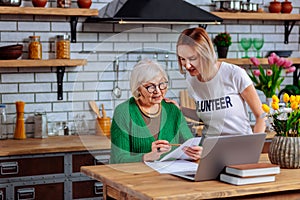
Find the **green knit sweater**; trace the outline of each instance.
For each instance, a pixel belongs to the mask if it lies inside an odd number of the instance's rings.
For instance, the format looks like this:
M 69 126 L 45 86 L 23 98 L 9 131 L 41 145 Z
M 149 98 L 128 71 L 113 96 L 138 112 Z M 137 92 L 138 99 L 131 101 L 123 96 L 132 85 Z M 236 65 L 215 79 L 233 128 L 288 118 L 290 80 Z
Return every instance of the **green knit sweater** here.
M 144 154 L 151 152 L 151 146 L 155 139 L 148 128 L 133 97 L 117 106 L 114 112 L 111 129 L 111 154 L 110 163 L 118 163 L 141 162 Z M 162 107 L 160 127 L 160 131 L 158 136 L 158 140 L 166 140 L 172 143 L 182 143 L 193 136 L 189 128 L 183 115 L 176 105 L 162 101 Z

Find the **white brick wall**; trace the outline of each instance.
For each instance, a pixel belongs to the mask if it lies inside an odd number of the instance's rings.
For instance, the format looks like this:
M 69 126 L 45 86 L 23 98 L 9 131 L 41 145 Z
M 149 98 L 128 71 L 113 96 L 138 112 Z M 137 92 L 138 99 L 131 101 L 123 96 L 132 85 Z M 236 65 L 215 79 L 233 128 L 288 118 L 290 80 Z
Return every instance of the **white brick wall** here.
M 12 134 L 13 120 L 15 113 L 15 101 L 21 100 L 26 102 L 25 110 L 29 125 L 28 131 L 29 136 L 32 129 L 32 117 L 35 109 L 44 108 L 48 114 L 49 121 L 68 121 L 72 123 L 75 115 L 84 115 L 90 125 L 90 129 L 94 129 L 94 121 L 95 115 L 91 112 L 88 104 L 88 100 L 95 100 L 99 106 L 103 103 L 106 107 L 108 116 L 112 117 L 114 106 L 125 100 L 130 96 L 129 83 L 129 72 L 140 56 L 144 57 L 155 58 L 165 66 L 165 55 L 168 55 L 168 73 L 171 79 L 171 86 L 167 96 L 178 101 L 179 91 L 186 88 L 186 83 L 183 76 L 179 73 L 175 53 L 177 34 L 189 26 L 185 25 L 161 25 L 153 27 L 153 25 L 118 25 L 94 23 L 84 23 L 85 18 L 79 18 L 77 29 L 77 43 L 71 43 L 71 59 L 88 59 L 87 66 L 67 67 L 63 82 L 63 100 L 58 102 L 57 97 L 56 67 L 42 68 L 0 68 L 0 103 L 6 103 L 8 116 L 11 124 L 10 129 Z M 28 36 L 33 35 L 40 35 L 43 47 L 43 59 L 49 59 L 54 58 L 54 43 L 56 35 L 70 33 L 69 17 L 51 16 L 11 15 L 0 15 L 0 46 L 18 43 L 24 44 L 23 60 L 27 58 L 27 52 Z M 292 57 L 299 57 L 299 21 L 294 27 L 289 38 L 289 44 L 284 44 L 284 27 L 282 21 L 252 21 L 226 20 L 220 25 L 208 25 L 207 30 L 213 38 L 218 32 L 226 31 L 232 34 L 232 44 L 228 57 L 233 58 L 241 57 L 243 53 L 238 42 L 241 37 L 264 37 L 265 44 L 262 50 L 264 56 L 270 50 L 293 50 Z M 112 97 L 111 91 L 115 85 L 116 74 L 113 70 L 113 62 L 118 55 L 120 61 L 119 85 L 122 89 L 122 96 L 119 100 Z M 189 2 L 210 11 L 214 8 L 210 0 L 189 0 Z M 107 4 L 110 0 L 93 1 L 92 8 L 100 8 Z M 292 13 L 299 13 L 300 3 L 296 0 L 292 0 L 294 8 Z M 269 0 L 255 0 L 267 11 Z M 288 84 L 292 82 L 292 78 L 290 74 L 283 83 Z M 57 2 L 48 2 L 47 7 L 55 7 Z M 164 51 L 164 53 L 140 53 L 144 50 L 157 52 Z M 31 1 L 23 1 L 23 5 L 31 6 Z M 254 57 L 255 51 L 251 48 L 249 55 Z M 72 7 L 78 7 L 74 0 Z M 259 93 L 263 99 L 263 94 Z

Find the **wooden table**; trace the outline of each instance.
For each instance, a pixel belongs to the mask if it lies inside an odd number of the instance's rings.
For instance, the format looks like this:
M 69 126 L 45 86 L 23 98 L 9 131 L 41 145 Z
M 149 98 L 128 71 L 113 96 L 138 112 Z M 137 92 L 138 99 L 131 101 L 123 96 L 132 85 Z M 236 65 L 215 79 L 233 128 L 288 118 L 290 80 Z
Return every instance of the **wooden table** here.
M 143 163 L 128 163 L 124 164 L 116 164 L 97 166 L 82 166 L 80 171 L 89 176 L 102 182 L 104 190 L 104 199 L 106 199 L 107 195 L 118 199 L 199 199 L 230 198 L 243 199 L 278 199 L 289 198 L 289 200 L 300 198 L 300 169 L 281 169 L 281 173 L 276 176 L 276 182 L 240 186 L 236 186 L 224 183 L 216 180 L 200 182 L 192 182 L 167 174 L 159 174 L 158 172 L 154 171 Z M 268 159 L 267 154 L 262 154 L 260 162 L 269 162 Z

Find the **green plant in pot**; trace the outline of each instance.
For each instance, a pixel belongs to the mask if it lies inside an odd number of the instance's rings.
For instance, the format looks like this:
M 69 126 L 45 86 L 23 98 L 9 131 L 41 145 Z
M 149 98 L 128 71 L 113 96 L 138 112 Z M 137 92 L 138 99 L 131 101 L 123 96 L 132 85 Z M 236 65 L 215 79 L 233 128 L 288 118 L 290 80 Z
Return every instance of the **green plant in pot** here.
M 231 39 L 231 35 L 229 33 L 225 32 L 220 32 L 222 33 L 219 33 L 214 37 L 213 42 L 217 48 L 218 56 L 220 58 L 226 58 L 227 56 L 229 46 L 232 44 Z
M 300 161 L 299 157 L 300 147 L 300 95 L 293 95 L 289 96 L 286 92 L 283 96 L 283 102 L 281 103 L 279 102 L 279 98 L 275 95 L 272 96 L 272 101 L 271 108 L 265 104 L 262 105 L 262 108 L 266 114 L 267 122 L 273 129 L 276 133 L 275 137 L 272 140 L 269 150 L 268 155 L 271 163 L 280 165 L 280 167 L 285 168 L 300 168 Z

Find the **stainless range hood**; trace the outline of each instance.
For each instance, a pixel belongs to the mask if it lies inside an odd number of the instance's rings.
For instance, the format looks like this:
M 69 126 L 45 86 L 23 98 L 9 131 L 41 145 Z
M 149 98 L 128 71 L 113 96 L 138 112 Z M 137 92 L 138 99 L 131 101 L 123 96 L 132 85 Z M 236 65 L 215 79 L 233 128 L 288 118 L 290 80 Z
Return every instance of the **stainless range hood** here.
M 86 22 L 106 22 L 124 24 L 219 24 L 224 20 L 218 17 L 183 0 L 114 0 L 106 5 L 106 6 L 99 10 L 99 15 L 96 17 L 91 17 L 87 18 Z

